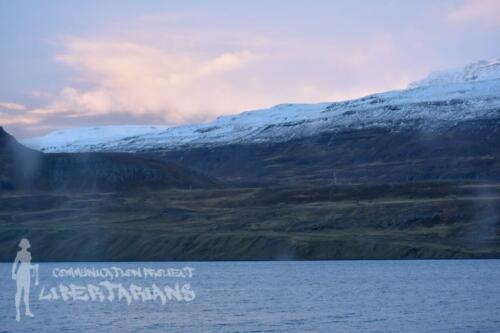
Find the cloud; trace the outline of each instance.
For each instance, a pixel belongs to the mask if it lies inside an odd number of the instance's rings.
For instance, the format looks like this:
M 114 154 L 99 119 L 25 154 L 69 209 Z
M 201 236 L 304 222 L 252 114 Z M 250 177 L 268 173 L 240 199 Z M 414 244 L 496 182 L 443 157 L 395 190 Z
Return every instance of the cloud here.
M 392 2 L 386 6 L 371 4 L 362 6 L 349 2 L 327 2 L 313 6 L 268 4 L 264 14 L 259 4 L 229 6 L 215 3 L 208 6 L 182 6 L 177 9 L 164 5 L 111 8 L 98 6 L 100 10 L 81 11 L 83 23 L 72 26 L 62 12 L 74 12 L 74 5 L 57 6 L 39 18 L 41 23 L 21 32 L 26 48 L 7 51 L 3 77 L 10 82 L 0 92 L 4 100 L 28 105 L 28 110 L 13 106 L 1 109 L 2 122 L 35 122 L 29 128 L 40 133 L 53 128 L 119 123 L 142 124 L 153 122 L 173 125 L 209 121 L 220 115 L 232 114 L 251 109 L 268 107 L 280 103 L 337 101 L 391 89 L 404 88 L 408 82 L 418 79 L 436 69 L 458 66 L 474 60 L 497 55 L 499 48 L 494 41 L 498 32 L 490 27 L 499 23 L 500 0 L 449 0 L 441 2 L 434 1 Z M 17 65 L 21 59 L 26 65 L 21 68 Z M 14 42 L 21 37 L 13 33 Z
M 30 125 L 38 122 L 39 118 L 35 116 L 29 114 L 28 108 L 24 105 L 18 103 L 10 102 L 0 102 L 0 125 L 14 125 L 12 124 L 21 125 Z
M 343 100 L 390 89 L 405 88 L 405 84 L 428 71 L 420 64 L 415 64 L 414 42 L 406 44 L 389 32 L 365 34 L 359 38 L 333 37 L 326 42 L 324 37 L 297 36 L 285 35 L 271 31 L 237 30 L 198 29 L 192 30 L 162 29 L 155 25 L 153 30 L 148 27 L 132 30 L 140 32 L 137 36 L 126 36 L 109 32 L 95 37 L 67 36 L 54 41 L 54 61 L 65 67 L 66 78 L 59 89 L 48 91 L 36 87 L 27 92 L 36 107 L 26 111 L 25 117 L 29 118 L 42 133 L 48 130 L 71 126 L 87 126 L 103 124 L 136 124 L 159 123 L 173 125 L 207 122 L 221 115 L 234 114 L 247 110 L 269 107 L 281 103 L 310 103 Z
M 447 17 L 448 21 L 455 23 L 477 23 L 487 25 L 500 26 L 500 1 L 496 0 L 464 0 L 457 8 L 450 12 Z
M 236 86 L 231 86 L 228 81 L 230 75 L 237 75 L 238 71 L 258 59 L 257 55 L 247 50 L 243 50 L 203 56 L 199 54 L 167 50 L 130 42 L 83 40 L 85 39 L 70 38 L 66 40 L 64 52 L 56 56 L 56 60 L 74 69 L 81 80 L 85 81 L 91 88 L 66 87 L 62 89 L 56 99 L 46 107 L 33 110 L 33 114 L 71 113 L 75 116 L 99 115 L 116 112 L 123 112 L 135 115 L 145 115 L 151 113 L 162 113 L 166 122 L 178 124 L 203 120 L 226 110 L 229 106 L 222 101 L 238 94 Z
M 23 115 L 21 116 L 14 116 L 6 114 L 0 112 L 0 125 L 6 126 L 7 125 L 30 125 L 38 123 L 39 120 L 40 119 L 32 116 Z
M 384 63 L 394 65 L 393 60 L 400 52 L 390 35 L 375 36 L 369 40 L 352 41 L 330 45 L 315 40 L 282 39 L 270 38 L 267 44 L 265 38 L 245 36 L 249 41 L 246 49 L 237 36 L 230 37 L 226 32 L 222 51 L 207 50 L 204 37 L 191 39 L 188 44 L 195 44 L 201 40 L 203 45 L 199 48 L 154 46 L 126 41 L 90 39 L 68 37 L 63 40 L 63 48 L 55 57 L 56 61 L 72 69 L 75 75 L 74 84 L 65 87 L 45 106 L 32 110 L 32 114 L 41 117 L 56 114 L 69 118 L 96 116 L 117 113 L 125 113 L 139 117 L 151 114 L 160 115 L 166 124 L 182 124 L 208 121 L 220 115 L 234 113 L 284 102 L 313 102 L 351 98 L 386 88 L 394 87 L 394 78 L 398 77 L 397 87 L 405 86 L 401 82 L 401 71 L 396 67 L 392 73 L 382 67 Z M 336 77 L 351 77 L 338 81 Z
M 5 125 L 30 125 L 38 123 L 40 121 L 40 117 L 36 116 L 37 115 L 32 115 L 25 111 L 25 109 L 17 110 L 16 109 L 2 110 L 3 107 L 0 107 L 0 126 Z M 15 102 L 14 105 L 18 105 Z
M 21 104 L 10 102 L 0 102 L 0 109 L 3 109 L 17 111 L 22 111 L 27 110 L 27 107 Z

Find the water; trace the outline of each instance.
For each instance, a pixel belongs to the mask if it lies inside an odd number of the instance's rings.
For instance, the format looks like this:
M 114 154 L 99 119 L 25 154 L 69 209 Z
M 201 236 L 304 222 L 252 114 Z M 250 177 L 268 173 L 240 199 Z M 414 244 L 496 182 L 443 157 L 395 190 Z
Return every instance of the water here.
M 191 332 L 411 332 L 500 332 L 500 260 L 456 260 L 452 261 L 345 261 L 297 262 L 125 263 L 64 263 L 42 264 L 39 273 L 40 285 L 35 287 L 32 280 L 30 304 L 35 318 L 22 317 L 20 322 L 15 321 L 14 295 L 16 290 L 15 282 L 11 278 L 11 264 L 0 264 L 0 332 Z M 104 281 L 96 278 L 56 278 L 51 276 L 56 268 L 83 267 L 105 268 L 112 266 L 123 268 L 181 268 L 187 266 L 195 269 L 192 278 L 123 278 L 112 280 L 127 286 L 131 283 L 145 287 L 154 283 L 159 286 L 189 283 L 196 296 L 191 302 L 170 300 L 163 305 L 158 301 L 132 301 L 129 306 L 126 301 L 52 301 L 38 299 L 41 288 L 73 283 L 79 285 Z

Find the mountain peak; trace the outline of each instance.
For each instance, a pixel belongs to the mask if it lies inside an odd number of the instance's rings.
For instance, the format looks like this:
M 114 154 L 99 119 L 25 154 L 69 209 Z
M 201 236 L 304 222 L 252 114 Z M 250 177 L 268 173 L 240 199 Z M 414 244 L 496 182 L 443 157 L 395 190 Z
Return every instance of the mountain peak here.
M 2 126 L 0 126 L 0 143 L 4 143 L 12 140 L 12 137 L 6 132 Z
M 483 60 L 467 65 L 462 68 L 433 72 L 424 79 L 410 83 L 408 88 L 414 88 L 426 86 L 440 85 L 458 83 L 462 83 L 487 80 L 496 79 L 500 79 L 500 58 L 493 58 L 488 60 Z
M 18 153 L 24 153 L 28 152 L 39 153 L 28 148 L 21 144 L 1 126 L 0 127 L 0 154 L 9 153 L 7 154 Z

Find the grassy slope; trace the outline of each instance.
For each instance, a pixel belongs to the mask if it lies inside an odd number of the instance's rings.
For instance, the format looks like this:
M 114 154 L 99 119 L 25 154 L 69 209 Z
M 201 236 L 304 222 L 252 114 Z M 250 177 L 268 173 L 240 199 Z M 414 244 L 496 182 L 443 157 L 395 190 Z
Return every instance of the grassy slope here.
M 136 193 L 60 194 L 44 195 L 5 193 L 0 197 L 0 242 L 2 249 L 0 260 L 11 261 L 19 239 L 25 235 L 31 239 L 34 260 L 152 260 L 329 259 L 450 258 L 480 258 L 500 257 L 500 184 L 482 184 L 451 182 L 431 182 L 388 185 L 353 185 L 294 187 L 234 188 L 211 190 L 171 190 Z

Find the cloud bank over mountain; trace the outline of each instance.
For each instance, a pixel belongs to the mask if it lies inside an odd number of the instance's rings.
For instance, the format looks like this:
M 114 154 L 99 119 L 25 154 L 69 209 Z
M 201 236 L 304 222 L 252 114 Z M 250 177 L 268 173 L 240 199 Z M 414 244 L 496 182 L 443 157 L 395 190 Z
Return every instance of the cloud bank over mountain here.
M 151 124 L 178 125 L 213 121 L 216 117 L 285 102 L 307 103 L 344 100 L 380 91 L 403 88 L 410 82 L 435 69 L 459 66 L 472 61 L 500 54 L 500 47 L 491 41 L 499 34 L 498 2 L 486 0 L 473 1 L 423 1 L 412 3 L 397 3 L 380 6 L 374 3 L 360 5 L 353 2 L 319 2 L 312 6 L 299 2 L 292 2 L 284 8 L 277 3 L 234 4 L 222 1 L 206 5 L 160 5 L 147 2 L 139 9 L 121 2 L 117 14 L 110 7 L 91 2 L 75 7 L 44 7 L 42 15 L 31 17 L 20 7 L 13 4 L 4 5 L 1 16 L 7 29 L 2 31 L 3 39 L 14 46 L 2 54 L 2 69 L 5 82 L 0 88 L 0 122 L 15 134 L 22 137 L 45 133 L 58 128 L 94 125 Z M 76 22 L 70 18 L 77 13 L 87 19 Z M 21 24 L 21 18 L 33 21 L 30 27 Z

